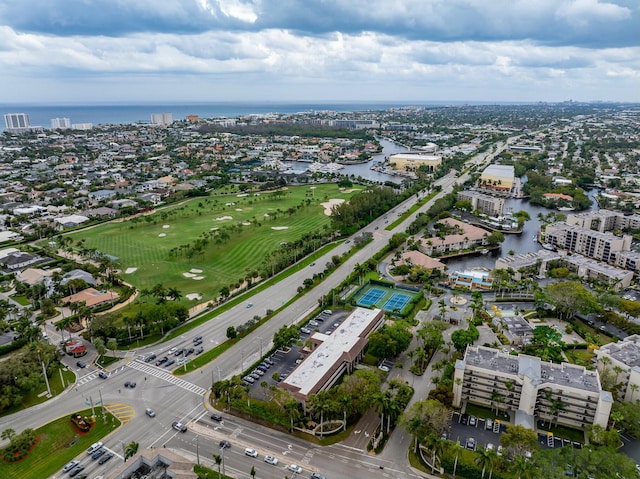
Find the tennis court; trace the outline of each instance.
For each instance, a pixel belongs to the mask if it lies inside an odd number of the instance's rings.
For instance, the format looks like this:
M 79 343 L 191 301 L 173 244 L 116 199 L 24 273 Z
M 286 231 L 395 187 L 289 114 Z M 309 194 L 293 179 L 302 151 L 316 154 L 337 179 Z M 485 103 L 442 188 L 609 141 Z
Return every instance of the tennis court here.
M 368 307 L 373 305 L 377 303 L 387 292 L 385 290 L 376 288 L 370 288 L 358 301 L 359 305 Z
M 400 311 L 411 301 L 412 297 L 408 295 L 400 293 L 393 293 L 393 295 L 386 301 L 382 307 L 383 310 L 390 311 L 398 310 Z

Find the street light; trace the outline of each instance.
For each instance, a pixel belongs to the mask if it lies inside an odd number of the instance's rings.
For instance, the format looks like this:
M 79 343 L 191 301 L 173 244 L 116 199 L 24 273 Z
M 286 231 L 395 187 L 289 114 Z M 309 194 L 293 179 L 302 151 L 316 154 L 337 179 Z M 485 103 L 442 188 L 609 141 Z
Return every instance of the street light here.
M 243 373 L 244 369 L 243 365 L 244 361 L 244 350 L 245 349 L 241 350 L 241 374 Z
M 225 475 L 226 475 L 225 468 L 224 457 L 224 453 L 225 447 L 221 447 L 221 454 L 222 462 L 221 460 L 222 470 L 222 474 Z

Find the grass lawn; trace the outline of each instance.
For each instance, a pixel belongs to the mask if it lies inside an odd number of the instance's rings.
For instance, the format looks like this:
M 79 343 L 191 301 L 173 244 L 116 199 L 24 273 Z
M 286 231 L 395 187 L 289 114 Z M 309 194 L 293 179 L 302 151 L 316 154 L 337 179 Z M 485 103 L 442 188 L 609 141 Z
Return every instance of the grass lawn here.
M 35 447 L 24 460 L 13 463 L 6 463 L 0 460 L 0 477 L 4 479 L 40 479 L 51 476 L 76 456 L 83 453 L 93 443 L 103 439 L 108 434 L 118 427 L 121 423 L 113 416 L 107 413 L 107 423 L 103 423 L 102 418 L 98 415 L 97 422 L 88 434 L 79 434 L 67 416 L 58 419 L 36 430 L 38 440 Z M 83 416 L 91 415 L 91 409 L 78 412 Z M 72 446 L 71 444 L 77 436 L 77 440 Z M 16 432 L 22 432 L 17 428 Z M 99 408 L 95 411 L 99 413 Z
M 335 184 L 316 185 L 312 191 L 309 186 L 291 187 L 277 195 L 273 193 L 249 194 L 242 196 L 235 194 L 196 198 L 165 208 L 151 215 L 120 222 L 112 222 L 70 234 L 74 242 L 85 240 L 84 246 L 119 258 L 123 279 L 139 289 L 150 288 L 159 283 L 176 288 L 183 294 L 200 293 L 203 302 L 214 298 L 222 287 L 241 280 L 250 272 L 257 270 L 269 253 L 281 247 L 281 243 L 298 240 L 310 232 L 322 230 L 331 223 L 320 203 L 333 199 L 348 199 L 353 193 L 344 193 Z M 205 237 L 209 240 L 204 252 L 189 258 L 183 253 L 171 257 L 170 252 Z M 224 229 L 229 232 L 230 239 L 217 243 L 215 229 Z M 126 274 L 127 268 L 138 268 L 132 272 Z M 185 277 L 183 273 L 191 273 L 193 277 Z
M 8 409 L 2 412 L 1 416 L 8 415 L 44 402 L 50 399 L 40 393 L 46 392 L 46 387 L 44 384 L 41 391 L 40 391 L 29 394 L 23 397 L 20 405 Z M 63 367 L 62 372 L 65 383 L 65 388 L 62 384 L 59 372 L 55 372 L 49 380 L 50 389 L 53 397 L 59 394 L 69 385 L 74 383 L 76 377 L 73 372 Z

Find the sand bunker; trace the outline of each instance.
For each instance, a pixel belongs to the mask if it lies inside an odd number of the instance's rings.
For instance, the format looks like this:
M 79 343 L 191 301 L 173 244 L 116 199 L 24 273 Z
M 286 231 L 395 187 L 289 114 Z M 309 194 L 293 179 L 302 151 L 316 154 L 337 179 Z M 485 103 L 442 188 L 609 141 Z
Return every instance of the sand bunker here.
M 231 220 L 234 219 L 230 216 L 224 216 L 220 217 L 214 219 L 217 221 Z
M 209 231 L 216 231 L 220 229 L 217 227 L 213 227 L 209 229 L 211 230 Z
M 252 224 L 249 222 L 243 222 L 242 225 L 246 226 L 250 226 Z
M 242 194 L 238 194 L 235 196 L 240 197 L 246 197 L 250 195 L 247 193 L 240 193 Z
M 188 293 L 190 294 L 186 294 L 185 297 L 190 300 L 198 300 L 202 299 L 202 295 L 198 293 Z
M 343 203 L 346 201 L 343 199 L 331 199 L 327 202 L 324 202 L 320 205 L 324 207 L 324 214 L 328 216 L 332 214 L 332 207 Z
M 235 206 L 235 203 L 233 202 L 229 202 L 224 204 L 226 205 L 224 206 Z
M 262 216 L 267 217 L 271 216 L 267 213 L 266 213 Z
M 166 234 L 165 233 L 161 233 L 157 236 L 162 237 L 166 237 Z
M 191 279 L 197 280 L 201 280 L 204 279 L 204 276 L 195 276 Z
M 138 268 L 136 267 L 130 267 L 126 269 L 125 274 L 131 274 L 137 271 Z
M 241 208 L 236 208 L 235 211 L 240 212 L 244 210 Z
M 201 273 L 204 272 L 200 269 L 197 269 L 193 268 L 189 271 L 192 273 Z
M 183 276 L 188 278 L 192 278 L 197 275 L 194 274 L 189 272 L 185 272 L 184 271 Z
M 286 230 L 290 228 L 286 226 L 279 226 L 277 227 L 271 227 L 271 229 L 279 231 L 282 230 Z
M 171 227 L 169 226 L 171 225 L 165 224 L 161 227 L 164 229 L 167 229 Z

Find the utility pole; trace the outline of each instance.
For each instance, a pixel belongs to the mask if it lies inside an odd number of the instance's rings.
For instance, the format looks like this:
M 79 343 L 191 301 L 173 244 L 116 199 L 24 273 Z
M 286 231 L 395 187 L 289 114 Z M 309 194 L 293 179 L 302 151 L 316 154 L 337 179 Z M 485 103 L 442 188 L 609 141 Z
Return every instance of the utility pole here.
M 52 396 L 50 387 L 46 372 L 46 368 L 44 362 L 45 361 L 41 361 L 42 369 L 43 369 L 43 373 L 47 388 L 48 396 L 49 397 L 51 397 Z

